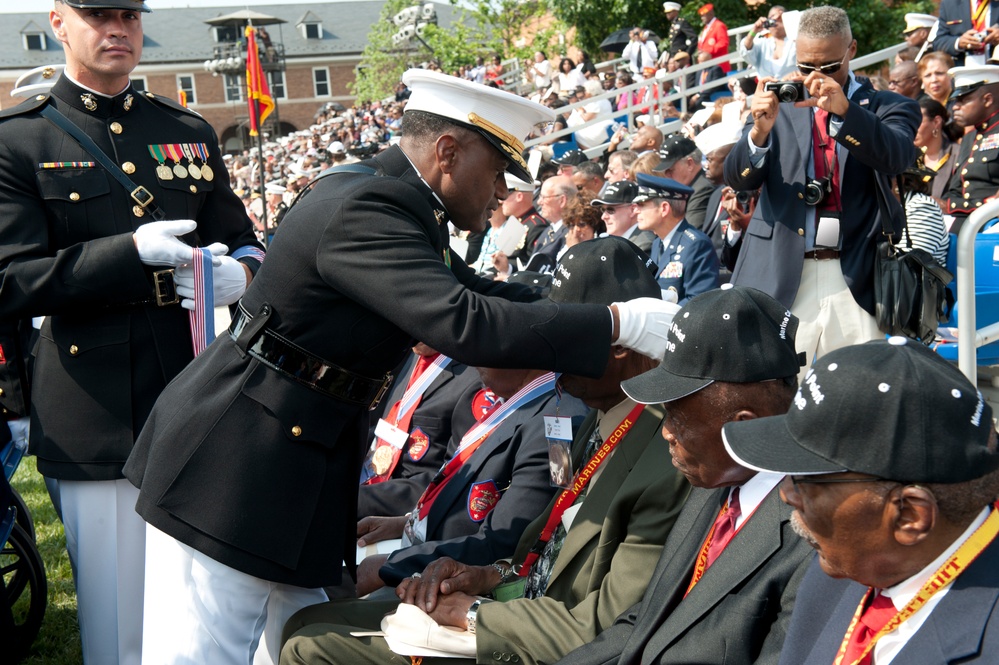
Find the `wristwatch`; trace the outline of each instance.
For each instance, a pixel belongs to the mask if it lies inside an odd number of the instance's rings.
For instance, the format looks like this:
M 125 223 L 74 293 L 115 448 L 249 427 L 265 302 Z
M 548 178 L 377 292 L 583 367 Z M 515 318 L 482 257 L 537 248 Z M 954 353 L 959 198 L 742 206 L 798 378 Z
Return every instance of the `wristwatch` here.
M 497 570 L 500 575 L 499 585 L 505 584 L 518 576 L 518 567 L 512 566 L 507 567 L 495 562 L 489 565 Z
M 470 633 L 474 634 L 476 630 L 476 623 L 477 611 L 482 602 L 481 599 L 476 599 L 466 613 L 467 631 Z

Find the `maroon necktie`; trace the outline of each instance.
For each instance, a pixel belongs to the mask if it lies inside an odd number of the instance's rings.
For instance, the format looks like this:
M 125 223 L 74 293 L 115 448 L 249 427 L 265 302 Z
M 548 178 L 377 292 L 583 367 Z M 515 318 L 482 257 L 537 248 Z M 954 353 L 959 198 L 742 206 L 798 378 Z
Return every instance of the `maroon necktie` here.
M 819 206 L 820 209 L 838 211 L 842 208 L 839 204 L 840 178 L 837 156 L 837 144 L 828 134 L 829 113 L 822 109 L 817 109 L 814 114 L 813 137 L 813 147 L 814 171 L 816 179 L 828 176 L 831 178 L 831 192 Z
M 708 548 L 706 567 L 710 567 L 734 536 L 736 532 L 736 522 L 741 515 L 741 508 L 739 500 L 739 488 L 734 488 L 728 503 L 721 511 L 716 519 L 711 542 Z
M 857 661 L 858 665 L 870 665 L 872 661 L 873 647 L 862 660 L 856 661 L 877 633 L 896 615 L 897 611 L 890 598 L 879 593 L 863 613 L 852 634 L 842 662 L 846 664 L 851 664 Z

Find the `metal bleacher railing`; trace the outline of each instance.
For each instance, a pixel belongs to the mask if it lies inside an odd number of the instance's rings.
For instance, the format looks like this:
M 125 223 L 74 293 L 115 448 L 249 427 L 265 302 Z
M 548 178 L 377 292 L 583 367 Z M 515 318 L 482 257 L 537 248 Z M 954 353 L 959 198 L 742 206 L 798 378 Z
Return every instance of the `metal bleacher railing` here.
M 567 116 L 574 110 L 601 99 L 610 100 L 612 107 L 620 94 L 635 92 L 639 101 L 620 109 L 597 116 L 584 123 L 529 140 L 525 144 L 526 148 L 572 136 L 577 131 L 593 125 L 604 124 L 609 120 L 626 123 L 629 133 L 637 129 L 636 118 L 646 116 L 646 122 L 652 122 L 666 134 L 679 130 L 682 124 L 681 119 L 669 117 L 668 105 L 677 102 L 681 116 L 687 112 L 687 99 L 697 93 L 718 92 L 719 81 L 713 81 L 708 84 L 686 87 L 686 79 L 690 74 L 696 75 L 701 71 L 726 62 L 732 66 L 731 76 L 755 75 L 755 69 L 747 65 L 734 47 L 730 54 L 668 73 L 663 70 L 655 77 L 643 80 L 621 88 L 616 88 L 603 94 L 562 107 L 558 110 L 560 114 Z M 855 70 L 864 68 L 892 59 L 906 44 L 902 43 L 851 60 L 851 68 Z M 751 24 L 728 30 L 734 46 L 753 25 Z M 590 158 L 603 154 L 609 142 L 609 136 L 607 142 L 583 149 Z M 614 68 L 626 61 L 621 58 L 597 64 L 598 69 Z M 520 81 L 520 69 L 512 68 L 505 77 L 506 81 Z M 512 83 L 507 86 L 511 89 L 520 89 L 521 85 Z

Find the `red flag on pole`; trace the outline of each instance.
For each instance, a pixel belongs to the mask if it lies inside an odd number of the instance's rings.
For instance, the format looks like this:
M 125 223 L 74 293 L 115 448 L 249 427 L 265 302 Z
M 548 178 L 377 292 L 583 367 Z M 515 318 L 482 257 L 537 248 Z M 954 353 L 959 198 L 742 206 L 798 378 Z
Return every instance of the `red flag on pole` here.
M 256 29 L 249 25 L 245 30 L 247 41 L 246 77 L 247 81 L 249 120 L 249 132 L 251 136 L 257 136 L 259 128 L 274 108 L 274 102 L 271 96 L 266 78 L 261 65 L 256 40 Z

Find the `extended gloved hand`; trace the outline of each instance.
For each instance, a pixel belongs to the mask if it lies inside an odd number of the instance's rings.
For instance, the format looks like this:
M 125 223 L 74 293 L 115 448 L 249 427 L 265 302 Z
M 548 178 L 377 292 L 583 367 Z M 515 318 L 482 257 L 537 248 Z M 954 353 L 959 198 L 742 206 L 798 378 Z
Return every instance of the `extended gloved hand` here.
M 204 248 L 213 254 L 213 268 L 212 275 L 215 306 L 229 305 L 237 301 L 245 291 L 247 285 L 246 272 L 242 264 L 235 259 L 225 255 L 228 250 L 227 246 L 217 243 Z M 185 265 L 175 269 L 174 280 L 178 295 L 182 298 L 180 306 L 193 311 L 195 307 L 194 299 L 195 291 L 194 268 L 190 265 Z
M 192 258 L 192 247 L 177 238 L 196 230 L 197 224 L 194 220 L 170 220 L 147 223 L 141 226 L 133 233 L 133 239 L 142 263 L 152 266 L 178 266 L 189 263 Z
M 657 360 L 661 360 L 665 354 L 667 334 L 675 314 L 681 308 L 678 304 L 654 298 L 639 298 L 622 303 L 614 303 L 619 315 L 619 336 L 615 343 Z

